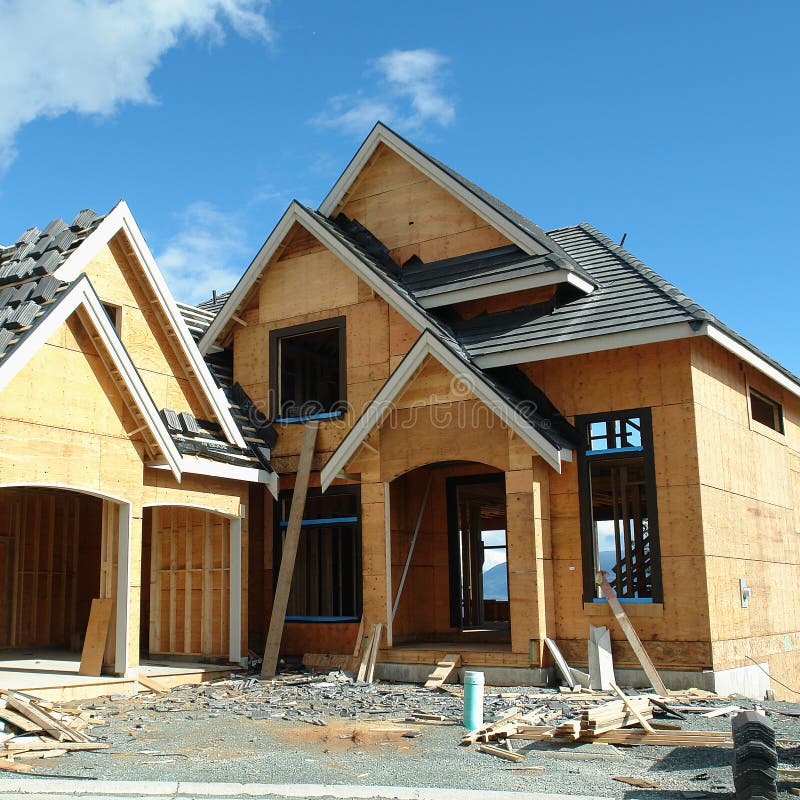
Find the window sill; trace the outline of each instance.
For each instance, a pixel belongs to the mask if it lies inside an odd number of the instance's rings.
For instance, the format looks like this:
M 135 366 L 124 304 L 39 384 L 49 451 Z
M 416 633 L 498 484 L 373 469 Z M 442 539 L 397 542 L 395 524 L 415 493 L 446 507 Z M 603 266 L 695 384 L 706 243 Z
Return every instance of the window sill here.
M 640 617 L 663 618 L 663 604 L 659 603 L 649 603 L 637 602 L 631 603 L 620 600 L 626 614 L 630 617 Z M 584 603 L 584 613 L 589 616 L 611 618 L 613 615 L 606 601 L 598 602 Z
M 342 418 L 344 415 L 344 411 L 336 411 L 297 417 L 277 418 L 272 421 L 276 424 L 301 424 L 310 421 L 318 420 L 319 421 L 338 419 Z
M 785 433 L 781 433 L 755 420 L 750 417 L 750 431 L 756 433 L 770 439 L 775 442 L 785 445 L 787 445 Z

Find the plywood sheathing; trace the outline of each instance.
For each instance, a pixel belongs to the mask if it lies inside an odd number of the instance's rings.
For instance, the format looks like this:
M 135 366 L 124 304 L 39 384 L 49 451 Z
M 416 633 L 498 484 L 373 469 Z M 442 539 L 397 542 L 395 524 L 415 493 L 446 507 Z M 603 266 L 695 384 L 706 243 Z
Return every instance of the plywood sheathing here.
M 800 530 L 800 400 L 762 376 L 710 341 L 694 342 L 691 350 L 692 380 L 698 436 L 700 499 L 704 519 L 703 544 L 706 553 L 713 668 L 753 667 L 753 660 L 766 666 L 778 681 L 794 687 L 800 685 L 800 554 L 795 540 Z M 747 396 L 748 384 L 783 405 L 785 435 L 781 435 L 750 421 Z M 744 578 L 754 593 L 748 608 L 741 608 L 739 578 Z M 800 696 L 773 682 L 776 696 L 797 700 Z
M 507 245 L 509 241 L 447 192 L 382 143 L 349 190 L 340 208 L 348 217 L 358 220 L 388 247 L 393 258 L 401 265 L 414 254 L 428 262 Z
M 637 630 L 657 666 L 681 669 L 708 669 L 711 665 L 707 592 L 705 587 L 700 494 L 689 343 L 678 341 L 589 354 L 522 365 L 523 369 L 567 417 L 642 407 L 652 407 L 655 464 L 664 592 L 664 605 L 629 609 Z M 589 624 L 610 626 L 615 666 L 637 668 L 638 661 L 620 632 L 615 630 L 610 612 L 604 605 L 584 606 L 577 468 L 577 461 L 563 463 L 562 474 L 550 474 L 550 514 L 553 554 L 553 598 L 557 642 L 567 660 L 578 665 L 586 662 L 586 634 Z

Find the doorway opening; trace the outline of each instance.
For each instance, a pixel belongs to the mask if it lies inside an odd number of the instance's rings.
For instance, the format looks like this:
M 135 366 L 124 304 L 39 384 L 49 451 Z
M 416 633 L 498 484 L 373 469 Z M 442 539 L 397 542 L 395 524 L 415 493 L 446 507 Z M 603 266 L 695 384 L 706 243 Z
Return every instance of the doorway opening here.
M 464 631 L 482 631 L 507 636 L 510 631 L 506 526 L 506 501 L 504 475 L 500 473 L 448 478 L 447 483 L 451 609 L 451 625 Z

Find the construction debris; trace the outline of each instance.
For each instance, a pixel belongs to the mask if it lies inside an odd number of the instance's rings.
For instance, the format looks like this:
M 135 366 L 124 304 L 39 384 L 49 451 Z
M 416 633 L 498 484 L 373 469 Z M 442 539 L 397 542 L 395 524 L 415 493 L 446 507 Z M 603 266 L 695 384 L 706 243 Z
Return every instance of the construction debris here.
M 23 772 L 30 771 L 31 765 L 17 763 L 18 758 L 24 760 L 57 758 L 75 750 L 106 750 L 110 745 L 96 741 L 83 731 L 102 722 L 91 712 L 75 707 L 50 703 L 33 697 L 22 692 L 0 689 L 0 720 L 5 731 L 0 736 L 0 770 Z

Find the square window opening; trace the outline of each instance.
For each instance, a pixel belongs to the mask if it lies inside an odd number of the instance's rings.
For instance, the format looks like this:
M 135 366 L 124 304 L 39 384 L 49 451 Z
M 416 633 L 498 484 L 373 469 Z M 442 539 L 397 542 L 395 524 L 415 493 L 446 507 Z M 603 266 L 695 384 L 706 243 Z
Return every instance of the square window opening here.
M 272 386 L 277 400 L 274 416 L 279 419 L 299 419 L 340 413 L 344 409 L 345 391 L 344 346 L 344 317 L 281 331 L 274 331 L 271 335 Z
M 751 418 L 755 421 L 779 433 L 784 434 L 783 416 L 782 406 L 778 403 L 765 395 L 753 389 L 749 389 L 749 397 Z

